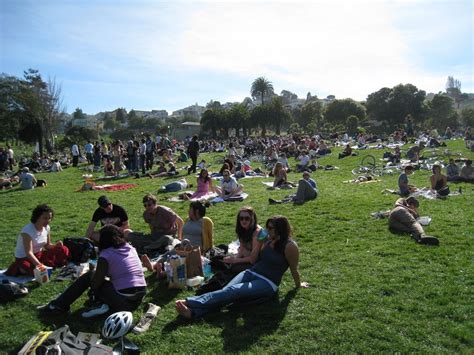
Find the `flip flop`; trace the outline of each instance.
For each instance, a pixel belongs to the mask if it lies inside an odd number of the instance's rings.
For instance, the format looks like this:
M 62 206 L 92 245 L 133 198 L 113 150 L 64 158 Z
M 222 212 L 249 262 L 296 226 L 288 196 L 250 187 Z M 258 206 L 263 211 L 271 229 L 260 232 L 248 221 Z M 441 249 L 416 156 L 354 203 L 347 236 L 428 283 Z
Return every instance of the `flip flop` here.
M 132 332 L 136 334 L 141 334 L 147 331 L 149 328 L 152 322 L 157 315 L 160 310 L 161 310 L 161 307 L 151 303 L 149 303 L 147 313 L 143 314 L 140 320 L 136 326 L 132 329 Z

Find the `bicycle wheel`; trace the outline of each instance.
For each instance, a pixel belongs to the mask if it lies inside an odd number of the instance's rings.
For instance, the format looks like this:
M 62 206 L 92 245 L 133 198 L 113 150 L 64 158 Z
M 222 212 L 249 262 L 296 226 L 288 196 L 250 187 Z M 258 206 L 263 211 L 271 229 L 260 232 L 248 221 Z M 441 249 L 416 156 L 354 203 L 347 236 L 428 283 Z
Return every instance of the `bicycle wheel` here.
M 375 168 L 376 166 L 376 160 L 374 156 L 369 154 L 369 155 L 364 156 L 361 161 L 360 166 L 364 167 L 368 167 Z

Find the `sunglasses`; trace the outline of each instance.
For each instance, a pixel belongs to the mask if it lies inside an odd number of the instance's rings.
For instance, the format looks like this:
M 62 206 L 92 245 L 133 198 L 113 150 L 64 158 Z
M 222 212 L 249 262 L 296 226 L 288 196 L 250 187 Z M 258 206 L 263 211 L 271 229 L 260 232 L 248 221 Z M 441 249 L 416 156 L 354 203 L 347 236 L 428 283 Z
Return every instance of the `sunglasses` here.
M 154 203 L 150 202 L 146 203 L 144 203 L 143 206 L 146 207 L 150 207 L 156 205 Z
M 270 225 L 265 228 L 268 230 L 274 230 L 274 226 L 270 226 Z
M 239 220 L 242 221 L 250 221 L 251 219 L 251 217 L 249 216 L 239 216 Z

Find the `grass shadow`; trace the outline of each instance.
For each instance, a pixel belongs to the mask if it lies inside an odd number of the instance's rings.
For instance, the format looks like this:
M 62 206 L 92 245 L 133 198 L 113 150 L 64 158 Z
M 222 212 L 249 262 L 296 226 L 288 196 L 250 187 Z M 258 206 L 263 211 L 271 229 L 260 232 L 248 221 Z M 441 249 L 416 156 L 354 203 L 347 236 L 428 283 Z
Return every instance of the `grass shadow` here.
M 288 292 L 282 300 L 275 298 L 263 304 L 236 308 L 235 306 L 225 312 L 217 311 L 211 313 L 201 320 L 197 320 L 197 322 L 202 321 L 218 328 L 222 329 L 221 335 L 223 340 L 223 352 L 228 352 L 235 353 L 249 350 L 254 344 L 258 343 L 261 337 L 273 334 L 279 327 L 287 312 L 288 307 L 291 301 L 296 295 L 296 289 Z M 190 321 L 179 316 L 167 324 L 163 329 L 163 333 L 170 333 L 176 330 L 180 327 L 189 325 Z

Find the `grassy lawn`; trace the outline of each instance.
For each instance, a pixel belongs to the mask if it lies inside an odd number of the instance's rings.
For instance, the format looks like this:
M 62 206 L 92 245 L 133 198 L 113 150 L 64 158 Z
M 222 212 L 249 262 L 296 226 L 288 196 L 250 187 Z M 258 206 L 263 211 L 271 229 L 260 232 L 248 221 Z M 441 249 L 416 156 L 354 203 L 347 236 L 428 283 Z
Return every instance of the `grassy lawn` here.
M 463 195 L 450 197 L 446 200 L 420 200 L 420 213 L 434 218 L 425 231 L 440 238 L 440 247 L 418 246 L 409 237 L 393 235 L 387 230 L 387 220 L 377 220 L 370 217 L 371 212 L 390 209 L 397 196 L 381 194 L 384 188 L 396 188 L 398 174 L 383 177 L 381 182 L 359 185 L 345 184 L 341 181 L 353 178 L 351 171 L 367 153 L 380 158 L 384 150 L 361 151 L 359 156 L 337 160 L 337 149 L 331 156 L 318 160 L 321 165 L 332 164 L 341 169 L 330 171 L 319 170 L 313 175 L 321 192 L 317 199 L 302 206 L 268 204 L 268 197 L 281 198 L 289 191 L 267 191 L 259 178 L 242 180 L 250 197 L 244 202 L 218 204 L 207 211 L 215 224 L 215 243 L 230 243 L 234 238 L 235 217 L 239 207 L 248 204 L 256 209 L 260 224 L 273 214 L 282 214 L 288 217 L 294 228 L 294 236 L 300 247 L 302 280 L 310 282 L 311 288 L 294 291 L 290 273 L 285 274 L 280 288 L 278 300 L 245 310 L 223 310 L 198 321 L 188 322 L 176 317 L 173 300 L 192 295 L 192 291 L 169 290 L 148 274 L 149 292 L 145 300 L 159 305 L 163 308 L 147 334 L 129 336 L 145 353 L 203 353 L 242 352 L 246 353 L 381 352 L 455 352 L 472 353 L 474 348 L 474 304 L 473 239 L 474 233 L 473 184 L 451 184 L 452 191 L 462 186 Z M 83 236 L 102 192 L 75 192 L 82 184 L 82 170 L 70 168 L 58 174 L 37 174 L 37 178 L 46 179 L 49 186 L 29 191 L 9 190 L 0 193 L 0 206 L 2 213 L 0 228 L 0 262 L 3 269 L 12 261 L 17 234 L 29 220 L 33 208 L 40 203 L 48 203 L 55 209 L 55 217 L 51 225 L 53 241 L 69 236 Z M 73 331 L 100 332 L 103 319 L 85 320 L 80 317 L 81 299 L 72 306 L 73 315 L 48 319 L 39 318 L 35 308 L 53 298 L 67 286 L 66 282 L 51 282 L 40 287 L 33 285 L 28 296 L 0 308 L 0 351 L 15 351 L 36 332 L 68 324 Z M 149 231 L 141 216 L 143 210 L 141 199 L 146 192 L 154 192 L 167 180 L 142 178 L 119 181 L 136 183 L 138 187 L 129 190 L 107 193 L 113 202 L 124 206 L 128 213 L 132 228 L 137 231 Z M 160 200 L 183 217 L 187 216 L 188 203 L 171 203 L 164 200 L 168 195 L 159 195 Z M 418 171 L 409 178 L 416 186 L 428 186 L 429 171 Z M 451 141 L 448 148 L 474 158 L 464 147 L 462 141 Z M 214 154 L 205 156 L 206 161 L 215 162 L 223 155 Z M 133 313 L 137 320 L 142 315 L 143 308 Z M 297 181 L 301 174 L 289 174 L 291 180 Z M 221 165 L 214 163 L 210 170 L 218 170 Z

